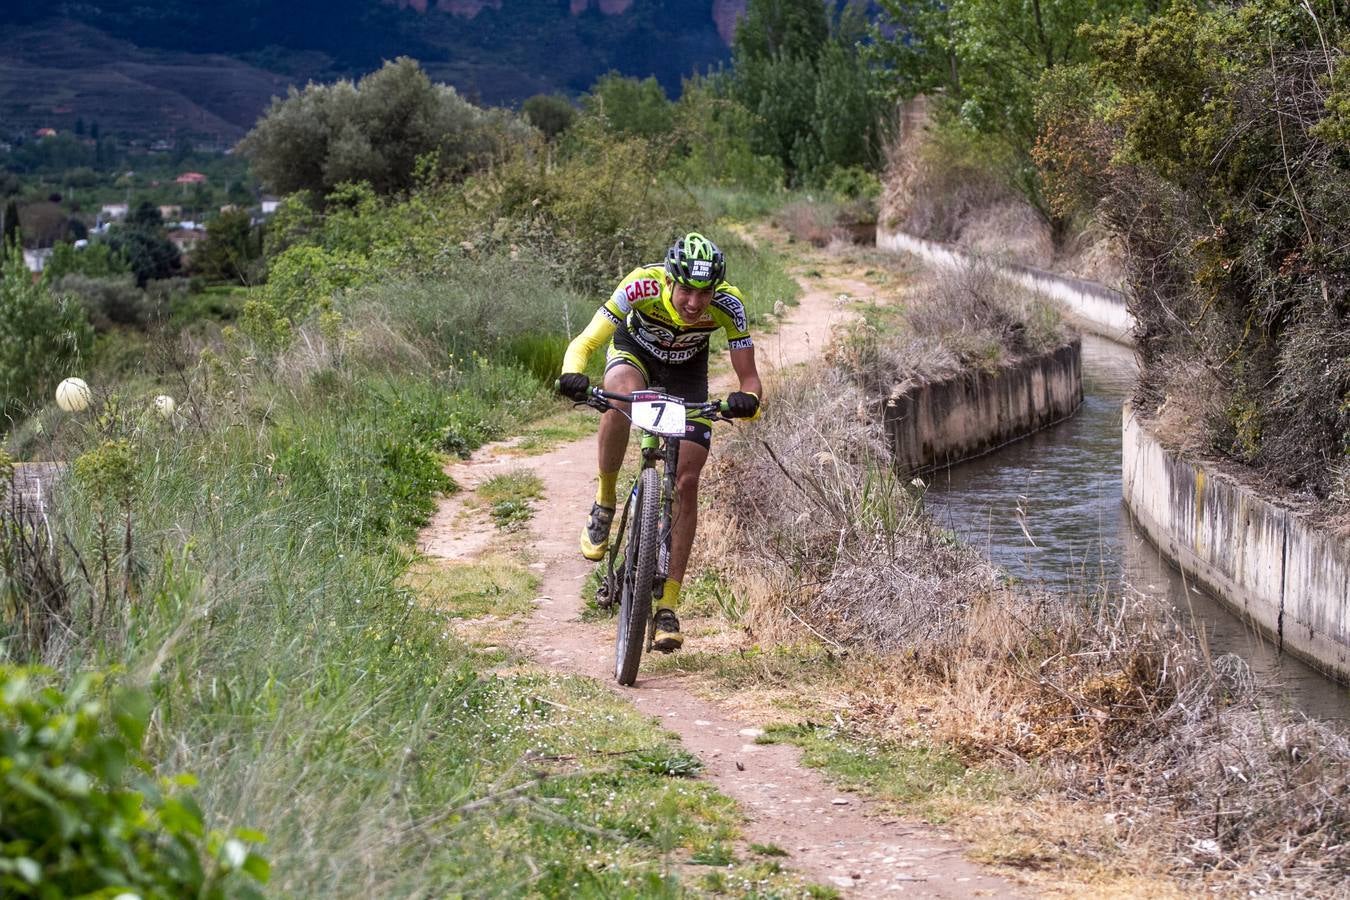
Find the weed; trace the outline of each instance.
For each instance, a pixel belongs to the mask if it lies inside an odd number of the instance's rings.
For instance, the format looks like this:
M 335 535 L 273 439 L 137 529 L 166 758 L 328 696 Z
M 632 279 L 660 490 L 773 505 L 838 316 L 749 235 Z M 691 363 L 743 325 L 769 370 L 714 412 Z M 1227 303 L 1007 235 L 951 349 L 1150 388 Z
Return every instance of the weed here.
M 718 843 L 697 852 L 691 856 L 690 862 L 695 865 L 723 867 L 732 865 L 736 863 L 736 859 L 728 846 Z
M 525 615 L 533 609 L 533 599 L 538 589 L 538 578 L 519 561 L 508 557 L 489 556 L 472 563 L 456 563 L 430 559 L 421 560 L 414 564 L 403 577 L 403 584 L 424 602 L 454 618 L 477 618 L 490 615 L 504 618 Z
M 788 852 L 775 844 L 767 844 L 751 843 L 748 848 L 754 853 L 761 856 L 770 857 L 785 857 L 790 856 Z
M 480 499 L 489 504 L 491 517 L 498 528 L 506 530 L 517 530 L 533 517 L 533 508 L 530 501 L 540 498 L 543 493 L 543 482 L 530 470 L 520 469 L 491 478 L 477 489 L 477 493 Z
M 665 746 L 629 754 L 624 757 L 624 766 L 635 771 L 680 778 L 694 778 L 703 770 L 703 763 L 696 756 L 682 749 L 669 746 Z

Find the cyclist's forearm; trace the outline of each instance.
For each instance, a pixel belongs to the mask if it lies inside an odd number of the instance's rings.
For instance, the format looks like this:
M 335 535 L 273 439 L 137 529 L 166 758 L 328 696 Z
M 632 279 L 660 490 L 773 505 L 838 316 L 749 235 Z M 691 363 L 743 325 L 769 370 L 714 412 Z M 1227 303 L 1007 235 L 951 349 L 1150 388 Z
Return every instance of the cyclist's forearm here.
M 616 328 L 614 321 L 602 307 L 595 315 L 584 331 L 571 341 L 564 356 L 563 373 L 580 373 L 584 371 L 593 352 L 609 340 Z

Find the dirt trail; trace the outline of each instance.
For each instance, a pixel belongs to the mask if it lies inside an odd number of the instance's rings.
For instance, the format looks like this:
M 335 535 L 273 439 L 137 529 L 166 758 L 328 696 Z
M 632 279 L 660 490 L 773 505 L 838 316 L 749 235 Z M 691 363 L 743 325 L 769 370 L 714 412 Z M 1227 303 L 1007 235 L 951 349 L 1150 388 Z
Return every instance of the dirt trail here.
M 682 676 L 639 677 L 634 689 L 619 688 L 613 680 L 613 625 L 581 623 L 581 587 L 593 567 L 577 553 L 577 533 L 594 496 L 595 442 L 593 436 L 531 458 L 509 454 L 509 443 L 488 446 L 449 471 L 465 490 L 445 501 L 418 543 L 428 556 L 459 560 L 471 559 L 487 547 L 494 531 L 491 522 L 468 502 L 469 489 L 502 472 L 526 467 L 538 473 L 547 491 L 532 520 L 529 538 L 532 567 L 542 575 L 541 597 L 524 633 L 527 650 L 541 664 L 564 671 L 595 677 L 680 736 L 685 746 L 705 763 L 704 776 L 740 803 L 748 821 L 744 829 L 746 841 L 780 846 L 789 852 L 788 866 L 814 880 L 859 897 L 891 892 L 924 897 L 1008 896 L 1022 893 L 1010 882 L 988 874 L 962 856 L 960 846 L 932 827 L 883 814 L 863 797 L 832 788 L 819 773 L 802 765 L 796 747 L 753 743 L 760 730 L 736 719 L 718 704 L 695 697 Z M 872 289 L 861 282 L 834 277 L 808 279 L 797 276 L 807 290 L 799 306 L 788 310 L 776 334 L 756 335 L 757 359 L 771 398 L 773 371 L 819 357 L 834 327 L 852 317 L 849 300 L 870 297 Z M 714 379 L 714 395 L 728 390 L 726 376 Z

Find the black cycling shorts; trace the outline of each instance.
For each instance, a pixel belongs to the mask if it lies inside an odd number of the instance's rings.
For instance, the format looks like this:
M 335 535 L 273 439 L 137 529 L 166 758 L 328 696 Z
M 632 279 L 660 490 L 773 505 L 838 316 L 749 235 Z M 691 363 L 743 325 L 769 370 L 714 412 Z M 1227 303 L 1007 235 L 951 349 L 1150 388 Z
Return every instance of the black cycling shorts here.
M 641 373 L 647 387 L 693 402 L 705 402 L 708 398 L 708 352 L 706 348 L 687 362 L 675 366 L 656 359 L 632 338 L 621 325 L 615 332 L 607 352 L 605 372 L 619 365 L 631 366 Z M 681 440 L 694 442 L 708 449 L 711 443 L 712 425 L 708 419 L 690 417 L 686 420 L 686 434 Z

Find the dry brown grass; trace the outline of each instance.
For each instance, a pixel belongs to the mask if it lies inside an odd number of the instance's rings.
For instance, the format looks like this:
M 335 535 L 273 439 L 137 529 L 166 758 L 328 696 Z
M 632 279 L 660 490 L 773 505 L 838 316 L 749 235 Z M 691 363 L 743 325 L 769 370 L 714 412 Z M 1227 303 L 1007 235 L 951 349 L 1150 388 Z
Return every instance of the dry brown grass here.
M 1073 853 L 1130 874 L 1164 870 L 1185 884 L 1323 894 L 1337 893 L 1350 862 L 1350 742 L 1333 728 L 1263 704 L 1243 661 L 1231 656 L 1214 658 L 1161 602 L 1140 596 L 1078 597 L 1032 591 L 1010 585 L 978 554 L 935 526 L 922 510 L 922 489 L 898 481 L 887 466 L 887 449 L 868 402 L 869 390 L 846 368 L 831 366 L 777 385 L 772 416 L 735 430 L 710 473 L 709 489 L 720 501 L 706 525 L 743 550 L 723 572 L 745 599 L 744 625 L 756 643 L 799 642 L 810 635 L 847 661 L 813 692 L 833 692 L 852 732 L 890 740 L 921 740 L 954 750 L 968 763 L 1037 773 L 1042 800 L 1111 815 L 1111 827 Z M 791 691 L 796 669 L 764 675 L 778 692 Z M 1051 827 L 1038 840 L 1057 840 Z
M 1048 222 L 1013 188 L 1007 149 L 962 132 L 959 128 L 937 126 L 931 119 L 923 97 L 908 103 L 897 137 L 887 146 L 887 163 L 879 219 L 888 227 L 933 241 L 949 243 L 1027 264 L 1047 266 L 1055 252 Z
M 839 222 L 841 207 L 836 203 L 826 200 L 798 200 L 785 205 L 774 215 L 774 222 L 788 232 L 795 240 L 811 244 L 816 247 L 825 247 L 833 241 L 849 239 L 847 228 Z

